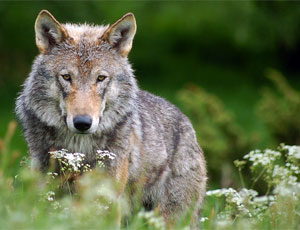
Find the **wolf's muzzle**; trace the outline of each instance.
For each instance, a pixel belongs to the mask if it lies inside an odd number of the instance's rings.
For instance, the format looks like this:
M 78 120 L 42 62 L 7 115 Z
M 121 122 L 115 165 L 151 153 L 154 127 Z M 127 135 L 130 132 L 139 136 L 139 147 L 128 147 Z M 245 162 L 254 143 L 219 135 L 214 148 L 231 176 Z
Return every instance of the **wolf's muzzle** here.
M 82 132 L 86 131 L 91 128 L 92 122 L 92 118 L 90 116 L 86 115 L 78 115 L 80 116 L 76 116 L 73 120 L 74 127 L 78 130 Z

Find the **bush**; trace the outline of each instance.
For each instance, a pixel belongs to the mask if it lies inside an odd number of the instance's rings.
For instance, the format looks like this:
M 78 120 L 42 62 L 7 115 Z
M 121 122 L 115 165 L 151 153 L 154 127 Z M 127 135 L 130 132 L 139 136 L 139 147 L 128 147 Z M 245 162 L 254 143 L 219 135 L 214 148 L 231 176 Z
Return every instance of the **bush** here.
M 272 82 L 275 86 L 276 90 L 270 88 L 266 88 L 263 90 L 263 94 L 258 106 L 258 113 L 261 118 L 266 124 L 268 128 L 278 143 L 283 142 L 289 144 L 300 144 L 300 92 L 291 87 L 282 75 L 278 72 L 274 70 L 268 70 L 267 76 Z

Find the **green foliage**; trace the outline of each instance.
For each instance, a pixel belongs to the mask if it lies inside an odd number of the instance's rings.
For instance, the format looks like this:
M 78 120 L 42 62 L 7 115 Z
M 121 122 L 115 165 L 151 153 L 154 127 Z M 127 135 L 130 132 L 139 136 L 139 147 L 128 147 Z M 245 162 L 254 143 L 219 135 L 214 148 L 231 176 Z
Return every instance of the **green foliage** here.
M 74 158 L 71 154 L 63 150 L 56 153 L 52 152 L 52 158 L 57 159 L 66 170 L 61 174 L 53 173 L 43 174 L 30 170 L 26 161 L 22 161 L 22 165 L 17 173 L 13 177 L 5 172 L 8 167 L 20 163 L 15 161 L 6 161 L 0 165 L 0 227 L 6 229 L 118 229 L 120 215 L 124 219 L 121 229 L 138 229 L 145 230 L 150 229 L 161 230 L 167 228 L 157 210 L 147 212 L 142 209 L 138 209 L 130 216 L 127 197 L 120 198 L 117 193 L 118 186 L 107 177 L 101 170 L 95 169 L 91 170 L 78 162 L 83 160 L 79 156 Z M 203 216 L 199 219 L 203 229 L 298 229 L 300 222 L 300 166 L 300 146 L 290 146 L 281 144 L 276 150 L 268 149 L 264 150 L 255 150 L 244 156 L 242 160 L 234 161 L 241 174 L 247 174 L 246 167 L 250 167 L 252 182 L 251 188 L 242 187 L 239 191 L 232 188 L 225 188 L 209 191 L 202 209 Z M 10 159 L 14 152 L 9 144 L 15 125 L 13 121 L 9 126 L 5 141 L 0 140 L 7 145 L 0 145 L 1 161 L 5 158 Z M 189 229 L 190 214 L 178 219 L 173 229 Z M 254 190 L 258 181 L 263 181 L 268 185 L 266 190 L 260 194 Z M 114 156 L 105 152 L 101 152 L 99 160 L 107 157 L 113 160 Z M 73 191 L 63 189 L 65 183 L 72 183 Z M 76 173 L 77 179 L 69 181 L 71 173 Z M 84 170 L 83 175 L 79 176 L 80 170 Z M 101 169 L 102 164 L 98 164 Z
M 17 125 L 16 121 L 11 121 L 8 125 L 6 134 L 5 135 L 3 139 L 0 139 L 0 174 L 8 175 L 12 175 L 16 172 L 14 170 L 14 166 L 19 159 L 20 161 L 20 153 L 19 151 L 10 149 L 11 148 L 11 144 Z
M 254 113 L 254 107 L 260 96 L 256 90 L 264 85 L 263 70 L 269 66 L 282 70 L 289 77 L 289 81 L 298 85 L 297 76 L 299 69 L 298 60 L 300 9 L 299 4 L 283 2 L 275 2 L 269 3 L 252 1 L 246 2 L 232 2 L 228 3 L 203 1 L 174 2 L 164 1 L 140 1 L 136 2 L 126 1 L 53 1 L 21 2 L 8 1 L 0 3 L 0 26 L 1 30 L 0 39 L 0 66 L 1 70 L 0 85 L 1 110 L 0 117 L 0 135 L 4 135 L 7 123 L 14 118 L 15 99 L 25 78 L 30 71 L 31 64 L 38 51 L 35 44 L 34 33 L 34 23 L 38 12 L 42 9 L 48 9 L 61 22 L 105 24 L 112 23 L 129 11 L 135 14 L 137 21 L 137 32 L 129 58 L 135 70 L 137 79 L 143 89 L 164 97 L 176 104 L 174 93 L 188 82 L 198 85 L 207 91 L 217 96 L 226 106 L 226 113 L 235 114 L 232 127 L 213 128 L 207 127 L 205 140 L 199 140 L 202 145 L 206 145 L 215 152 L 220 159 L 225 159 L 229 152 L 231 157 L 224 162 L 230 162 L 236 156 L 248 150 L 248 142 L 252 143 L 252 136 L 255 131 L 255 137 L 262 147 L 269 146 L 270 141 L 263 137 L 262 133 L 270 134 L 266 128 Z M 27 154 L 26 145 L 19 128 L 18 133 L 12 141 L 13 146 L 22 151 L 14 156 L 16 160 Z M 214 169 L 214 173 L 211 177 L 211 182 L 218 183 L 220 174 L 223 167 L 218 167 L 215 158 L 207 153 L 209 168 Z M 7 174 L 17 170 L 17 165 L 11 165 L 16 168 L 8 167 Z M 212 140 L 217 141 L 215 145 Z
M 231 164 L 234 159 L 249 150 L 250 140 L 239 126 L 230 112 L 225 109 L 224 105 L 220 99 L 213 95 L 208 93 L 204 90 L 194 85 L 191 85 L 178 92 L 178 99 L 181 104 L 181 106 L 186 114 L 191 120 L 198 136 L 198 140 L 204 151 L 207 160 L 210 173 L 210 176 L 215 178 L 216 175 L 219 179 L 222 172 L 221 167 Z M 227 170 L 224 167 L 223 170 Z
M 270 70 L 267 74 L 267 76 L 272 82 L 275 86 L 276 90 L 269 88 L 264 89 L 262 98 L 259 103 L 258 108 L 259 114 L 263 121 L 267 124 L 268 128 L 272 133 L 278 142 L 284 142 L 290 144 L 300 144 L 300 92 L 290 86 L 288 82 L 279 72 L 274 70 Z

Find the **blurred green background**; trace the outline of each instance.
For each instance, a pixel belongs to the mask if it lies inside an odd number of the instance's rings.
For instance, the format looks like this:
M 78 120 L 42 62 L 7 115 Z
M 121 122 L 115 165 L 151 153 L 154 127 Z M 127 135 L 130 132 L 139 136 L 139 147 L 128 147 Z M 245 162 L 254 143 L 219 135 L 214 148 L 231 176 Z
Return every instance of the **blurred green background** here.
M 300 144 L 300 95 L 299 91 L 300 87 L 300 4 L 296 2 L 237 2 L 207 2 L 181 1 L 177 2 L 165 1 L 75 1 L 43 1 L 37 2 L 29 1 L 27 2 L 0 2 L 0 98 L 1 102 L 0 125 L 0 138 L 5 135 L 9 121 L 15 119 L 14 110 L 15 100 L 23 82 L 30 71 L 31 64 L 38 51 L 35 45 L 34 26 L 35 19 L 40 10 L 47 9 L 61 22 L 105 24 L 113 23 L 127 12 L 134 12 L 137 22 L 137 32 L 132 50 L 129 56 L 141 88 L 166 98 L 181 108 L 192 121 L 196 130 L 200 144 L 205 152 L 209 169 L 210 187 L 236 185 L 236 174 L 233 169 L 233 160 L 239 159 L 251 149 L 273 147 L 282 142 L 289 144 Z M 16 158 L 20 159 L 27 154 L 27 148 L 19 128 L 13 140 L 13 148 L 17 150 Z M 15 163 L 12 174 L 18 170 Z

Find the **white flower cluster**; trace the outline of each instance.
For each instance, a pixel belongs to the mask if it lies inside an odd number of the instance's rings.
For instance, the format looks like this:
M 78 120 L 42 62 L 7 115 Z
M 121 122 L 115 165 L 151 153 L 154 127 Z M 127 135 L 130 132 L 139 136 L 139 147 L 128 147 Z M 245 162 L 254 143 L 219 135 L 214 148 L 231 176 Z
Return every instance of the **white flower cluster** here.
M 107 159 L 114 160 L 116 156 L 115 154 L 106 150 L 97 150 L 97 155 L 98 159 Z
M 282 143 L 281 147 L 283 150 L 287 150 L 288 151 L 287 153 L 288 157 L 292 158 L 293 159 L 300 160 L 300 146 L 296 146 L 284 145 Z
M 252 185 L 252 188 L 258 180 L 262 178 L 267 183 L 268 189 L 265 196 L 258 196 L 258 194 L 255 190 L 243 188 L 239 192 L 231 188 L 225 188 L 206 192 L 207 196 L 221 197 L 225 197 L 225 209 L 219 213 L 218 212 L 216 226 L 227 226 L 232 225 L 236 217 L 242 216 L 245 217 L 249 217 L 253 220 L 251 217 L 256 217 L 261 221 L 271 206 L 277 207 L 282 200 L 284 200 L 288 197 L 295 201 L 300 200 L 300 184 L 299 180 L 300 174 L 300 146 L 290 146 L 282 144 L 277 151 L 268 149 L 264 150 L 255 150 L 244 156 L 244 161 L 235 161 L 235 164 L 240 171 L 247 162 L 245 160 L 249 161 L 251 170 L 259 172 Z M 277 212 L 280 216 L 283 213 Z
M 272 177 L 272 182 L 275 186 L 273 193 L 282 196 L 290 196 L 297 200 L 300 198 L 300 185 L 299 181 L 300 167 L 299 168 L 300 160 L 300 146 L 291 146 L 282 144 L 279 148 L 285 154 L 286 162 L 284 166 L 275 165 L 273 170 Z
M 299 168 L 300 162 L 300 146 L 295 146 L 283 145 L 283 144 L 280 146 L 282 150 L 286 152 L 287 160 L 286 166 L 295 174 L 300 174 L 300 166 Z
M 262 166 L 266 166 L 272 164 L 276 159 L 280 158 L 281 154 L 280 152 L 269 149 L 267 149 L 263 151 L 259 150 L 256 150 L 252 151 L 244 156 L 244 159 L 248 159 L 249 161 L 253 162 L 252 164 L 254 167 L 259 165 Z
M 85 163 L 84 162 L 85 158 L 85 154 L 81 153 L 70 153 L 65 149 L 61 149 L 61 150 L 49 152 L 50 153 L 50 157 L 54 159 L 57 159 L 60 164 L 60 168 L 63 172 L 67 171 L 71 172 L 76 173 L 91 171 L 91 168 L 89 164 Z M 104 161 L 107 160 L 114 160 L 116 156 L 115 154 L 110 152 L 106 150 L 97 150 L 96 156 L 97 164 L 98 167 L 104 167 Z M 53 177 L 57 176 L 57 174 L 50 172 L 49 175 Z
M 100 167 L 105 167 L 104 161 L 109 160 L 114 160 L 116 156 L 115 154 L 106 150 L 97 150 L 96 158 L 97 162 L 97 166 Z
M 226 207 L 225 211 L 218 214 L 217 218 L 220 225 L 228 225 L 232 218 L 232 214 L 237 216 L 256 217 L 260 219 L 265 210 L 272 205 L 275 200 L 275 196 L 258 196 L 258 192 L 254 190 L 244 188 L 238 192 L 234 189 L 230 188 L 225 188 L 209 191 L 205 194 L 208 196 L 225 197 Z M 237 212 L 235 213 L 232 212 L 232 208 L 236 208 Z
M 272 150 L 268 149 L 264 150 L 258 150 L 252 151 L 248 154 L 244 156 L 244 159 L 248 159 L 251 163 L 251 170 L 257 170 L 263 168 L 260 174 L 268 185 L 269 189 L 274 188 L 274 193 L 279 194 L 287 194 L 289 189 L 292 194 L 295 189 L 300 187 L 298 180 L 300 173 L 300 146 L 292 146 L 281 144 L 277 151 Z M 282 165 L 278 159 L 282 161 L 286 161 L 285 165 Z
M 250 217 L 252 216 L 251 212 L 247 209 L 244 203 L 250 199 L 251 199 L 256 196 L 257 196 L 257 192 L 253 190 L 243 189 L 239 192 L 232 188 L 223 188 L 221 189 L 213 190 L 206 193 L 207 196 L 212 196 L 219 197 L 224 196 L 226 199 L 226 203 L 227 205 L 236 207 L 237 209 L 242 215 L 246 215 Z
M 295 200 L 299 200 L 300 196 L 300 183 L 298 182 L 294 183 L 294 185 L 288 185 L 284 182 L 275 187 L 274 191 L 274 194 L 284 197 L 288 197 L 288 196 L 294 199 Z
M 163 217 L 159 216 L 156 215 L 154 211 L 147 212 L 145 211 L 140 211 L 138 214 L 138 218 L 144 219 L 149 225 L 151 229 L 162 230 L 166 229 L 165 228 L 165 223 L 163 219 Z
M 282 166 L 275 165 L 273 170 L 272 175 L 271 181 L 273 185 L 279 185 L 283 183 L 287 185 L 295 185 L 297 182 L 297 177 L 293 175 L 293 172 L 286 167 Z
M 83 167 L 83 166 L 87 166 L 86 164 L 84 165 L 83 163 L 85 156 L 84 154 L 80 153 L 68 153 L 68 150 L 64 149 L 56 151 L 50 152 L 49 152 L 51 158 L 56 159 L 59 161 L 61 168 L 62 171 L 67 171 L 67 170 L 71 172 L 79 173 Z

